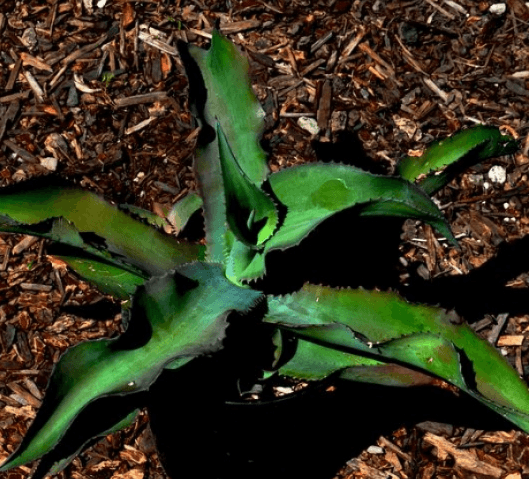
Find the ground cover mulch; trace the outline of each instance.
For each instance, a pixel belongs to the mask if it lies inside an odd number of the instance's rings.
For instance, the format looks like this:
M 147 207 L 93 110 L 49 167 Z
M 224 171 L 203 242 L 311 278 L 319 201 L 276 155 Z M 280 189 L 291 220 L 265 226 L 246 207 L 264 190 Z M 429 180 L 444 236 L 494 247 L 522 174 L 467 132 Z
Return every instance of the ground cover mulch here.
M 0 0 L 0 187 L 43 176 L 64 178 L 118 203 L 130 203 L 160 213 L 195 186 L 191 166 L 197 131 L 189 110 L 187 81 L 176 47 L 177 40 L 206 46 L 215 22 L 250 58 L 253 85 L 267 112 L 265 142 L 271 154 L 271 169 L 322 159 L 348 162 L 376 172 L 392 172 L 396 161 L 405 154 L 420 154 L 426 143 L 479 123 L 501 127 L 520 141 L 520 153 L 480 164 L 435 195 L 462 246 L 460 251 L 451 248 L 427 226 L 407 221 L 399 254 L 401 286 L 423 284 L 420 297 L 443 303 L 442 291 L 478 332 L 496 345 L 524 378 L 528 371 L 527 345 L 529 312 L 525 299 L 529 267 L 527 260 L 529 140 L 529 6 L 520 0 L 499 3 L 469 0 L 337 0 L 155 1 L 70 0 L 24 1 Z M 110 336 L 121 332 L 119 306 L 83 282 L 47 252 L 46 241 L 15 235 L 0 235 L 0 460 L 8 456 L 21 440 L 40 405 L 53 365 L 67 348 L 83 340 Z M 416 478 L 490 477 L 515 479 L 529 476 L 528 435 L 507 429 L 495 432 L 446 421 L 425 421 L 388 430 L 336 470 L 339 478 Z M 128 430 L 109 436 L 77 459 L 57 477 L 164 478 L 145 412 Z M 2 478 L 28 478 L 30 466 L 2 474 Z M 497 258 L 508 261 L 508 271 L 488 268 Z M 342 440 L 360 433 L 353 429 Z

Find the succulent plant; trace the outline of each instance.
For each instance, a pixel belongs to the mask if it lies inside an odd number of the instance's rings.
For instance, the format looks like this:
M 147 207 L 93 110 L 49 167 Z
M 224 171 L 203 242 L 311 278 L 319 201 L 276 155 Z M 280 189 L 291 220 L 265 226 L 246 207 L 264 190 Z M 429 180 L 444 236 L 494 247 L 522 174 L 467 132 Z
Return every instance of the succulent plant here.
M 40 236 L 60 245 L 53 253 L 102 291 L 123 300 L 122 317 L 128 329 L 117 338 L 84 342 L 66 351 L 54 368 L 42 407 L 18 449 L 0 467 L 1 472 L 41 458 L 33 477 L 40 478 L 65 466 L 91 439 L 129 424 L 143 404 L 144 396 L 165 369 L 177 370 L 205 355 L 213 357 L 229 347 L 230 329 L 251 322 L 254 332 L 246 338 L 248 350 L 262 351 L 233 364 L 233 377 L 248 369 L 247 361 L 255 361 L 255 379 L 277 375 L 308 381 L 332 377 L 393 386 L 407 386 L 442 379 L 477 399 L 529 433 L 529 396 L 526 384 L 492 346 L 479 338 L 457 313 L 429 305 L 409 303 L 394 292 L 306 284 L 299 290 L 273 296 L 257 286 L 266 275 L 269 252 L 294 248 L 315 230 L 325 227 L 326 220 L 343 211 L 352 211 L 352 218 L 383 217 L 411 218 L 427 223 L 457 248 L 457 243 L 443 215 L 429 195 L 448 183 L 464 166 L 517 150 L 517 143 L 492 127 L 480 126 L 463 131 L 430 147 L 420 158 L 408 157 L 399 162 L 396 176 L 379 176 L 345 164 L 310 163 L 270 173 L 265 153 L 260 144 L 264 113 L 250 86 L 247 61 L 234 45 L 214 30 L 210 50 L 189 47 L 182 53 L 189 75 L 193 75 L 192 87 L 202 85 L 205 95 L 195 97 L 194 113 L 201 130 L 194 166 L 200 190 L 179 201 L 167 217 L 181 228 L 196 210 L 202 208 L 205 227 L 205 244 L 190 244 L 158 231 L 156 215 L 135 208 L 113 206 L 91 192 L 47 182 L 20 184 L 0 190 L 0 231 Z M 80 424 L 86 426 L 82 434 L 69 432 Z M 97 406 L 106 410 L 104 417 L 92 413 Z

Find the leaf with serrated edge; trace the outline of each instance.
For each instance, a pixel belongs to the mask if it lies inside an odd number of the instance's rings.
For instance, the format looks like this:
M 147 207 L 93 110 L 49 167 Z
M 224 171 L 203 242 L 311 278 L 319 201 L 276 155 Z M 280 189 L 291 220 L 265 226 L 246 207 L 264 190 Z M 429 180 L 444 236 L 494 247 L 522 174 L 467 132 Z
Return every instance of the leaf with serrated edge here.
M 327 347 L 302 339 L 298 339 L 296 351 L 293 357 L 286 363 L 278 369 L 279 374 L 297 379 L 309 381 L 324 379 L 338 372 L 339 378 L 359 382 L 364 382 L 396 387 L 406 387 L 424 385 L 431 385 L 439 383 L 438 379 L 431 376 L 395 363 L 387 363 L 368 357 L 357 355 L 347 352 Z
M 195 192 L 191 192 L 174 204 L 167 215 L 167 219 L 176 231 L 176 234 L 180 233 L 186 225 L 193 214 L 203 206 L 202 198 Z
M 217 140 L 216 140 L 197 148 L 194 161 L 194 167 L 198 182 L 198 186 L 203 202 L 203 210 L 207 260 L 213 262 L 224 264 L 229 253 L 228 236 L 229 231 L 227 221 L 226 203 L 220 161 L 219 145 Z
M 119 209 L 130 213 L 140 218 L 149 224 L 157 228 L 163 228 L 168 225 L 167 220 L 153 212 L 130 204 L 120 204 Z
M 110 294 L 121 300 L 127 300 L 133 294 L 137 287 L 145 283 L 146 279 L 141 276 L 113 265 L 109 264 L 90 258 L 79 256 L 73 256 L 57 255 L 58 258 L 66 262 L 68 266 L 72 269 L 86 281 L 97 287 L 100 291 L 106 294 Z
M 120 397 L 118 402 L 115 398 L 108 397 L 98 400 L 96 408 L 91 407 L 94 403 L 81 412 L 82 423 L 75 422 L 55 448 L 43 456 L 32 473 L 31 479 L 43 479 L 48 475 L 54 475 L 60 472 L 86 447 L 99 438 L 120 430 L 131 425 L 134 421 L 139 411 L 139 406 L 134 407 L 133 402 L 138 403 L 137 394 L 135 400 L 129 402 Z
M 38 427 L 31 427 L 20 448 L 0 468 L 0 472 L 27 463 L 49 452 L 57 443 L 73 421 L 86 405 L 100 397 L 111 395 L 136 393 L 149 387 L 165 366 L 179 358 L 191 357 L 214 352 L 221 348 L 227 325 L 227 316 L 233 310 L 246 311 L 253 307 L 263 295 L 259 292 L 240 288 L 229 282 L 225 277 L 220 266 L 201 263 L 180 266 L 175 274 L 155 278 L 139 288 L 133 299 L 130 324 L 126 332 L 116 339 L 93 341 L 82 343 L 67 351 L 55 368 L 43 406 L 47 413 L 45 418 L 37 416 L 35 423 Z
M 231 149 L 220 123 L 216 122 L 216 128 L 219 145 L 219 154 L 225 194 L 227 220 L 231 230 L 238 240 L 248 245 L 260 245 L 271 236 L 278 223 L 278 214 L 272 199 L 250 180 L 241 168 Z
M 212 33 L 211 47 L 207 51 L 191 46 L 189 52 L 199 66 L 207 92 L 207 98 L 203 113 L 204 118 L 212 128 L 218 120 L 222 127 L 235 156 L 239 162 L 241 169 L 254 184 L 261 185 L 268 173 L 268 169 L 265 152 L 261 147 L 259 141 L 264 129 L 264 112 L 251 87 L 249 76 L 249 67 L 248 60 L 238 51 L 237 47 L 220 34 L 216 29 Z
M 423 192 L 407 181 L 398 178 L 378 176 L 347 165 L 313 163 L 285 169 L 271 175 L 269 179 L 272 190 L 279 201 L 287 207 L 287 214 L 283 224 L 274 235 L 265 245 L 265 252 L 278 248 L 283 249 L 296 245 L 320 223 L 336 213 L 360 204 L 369 203 L 380 206 L 379 215 L 405 216 L 422 220 L 431 224 L 442 234 L 453 240 L 453 236 L 441 212 Z
M 112 257 L 108 255 L 107 250 L 115 257 L 122 258 L 122 262 L 113 263 L 118 267 L 127 262 L 151 275 L 161 274 L 179 264 L 203 258 L 203 247 L 179 242 L 130 217 L 91 192 L 69 187 L 36 186 L 24 191 L 22 184 L 15 187 L 2 189 L 0 193 L 0 231 L 13 232 L 24 232 L 50 238 L 57 242 L 62 242 L 61 233 L 56 229 L 62 227 L 63 234 L 67 241 L 72 238 L 73 232 L 78 232 L 75 238 L 79 243 L 72 246 L 86 248 L 89 253 L 102 255 L 103 259 L 114 262 Z M 78 234 L 89 234 L 99 240 L 102 244 L 93 246 Z M 51 221 L 49 231 L 40 231 L 37 226 L 46 221 Z M 61 224 L 58 218 L 62 218 L 71 224 L 74 228 L 64 229 L 67 224 Z
M 445 167 L 464 160 L 467 167 L 490 158 L 514 153 L 518 148 L 517 142 L 508 136 L 502 135 L 497 127 L 477 126 L 459 132 L 428 147 L 420 157 L 407 157 L 398 162 L 397 169 L 399 176 L 410 181 L 416 181 L 422 175 L 429 175 L 429 177 L 420 181 L 421 187 L 429 194 L 442 187 L 452 179 L 455 175 L 439 175 L 433 174 Z M 470 155 L 471 162 L 466 161 Z M 454 173 L 459 173 L 459 170 L 454 170 Z
M 265 272 L 264 254 L 239 241 L 235 240 L 230 249 L 230 253 L 226 265 L 226 276 L 239 285 L 243 281 L 248 281 L 261 278 Z
M 322 346 L 306 340 L 299 339 L 296 347 L 296 351 L 293 357 L 285 364 L 278 369 L 279 374 L 286 376 L 309 381 L 324 379 L 332 374 L 354 366 L 363 365 L 367 365 L 371 366 L 384 364 L 374 359 L 369 358 Z
M 526 385 L 496 350 L 489 344 L 482 340 L 453 312 L 446 312 L 430 306 L 409 304 L 394 293 L 359 290 L 335 290 L 324 286 L 305 285 L 302 290 L 294 294 L 269 300 L 269 312 L 265 320 L 304 338 L 325 346 L 338 348 L 384 361 L 394 361 L 422 369 L 429 374 L 434 374 L 464 390 L 504 416 L 523 429 L 529 432 L 529 393 Z

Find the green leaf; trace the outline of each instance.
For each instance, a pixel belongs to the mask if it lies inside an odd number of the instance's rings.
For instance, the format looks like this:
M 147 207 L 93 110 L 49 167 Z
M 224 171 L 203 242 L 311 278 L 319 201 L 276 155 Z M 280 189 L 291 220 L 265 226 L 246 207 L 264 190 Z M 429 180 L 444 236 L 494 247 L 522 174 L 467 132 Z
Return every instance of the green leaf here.
M 227 205 L 220 162 L 219 135 L 214 138 L 206 138 L 214 135 L 216 124 L 220 124 L 230 149 L 246 179 L 259 187 L 268 174 L 266 156 L 259 142 L 263 129 L 264 113 L 252 90 L 248 76 L 249 65 L 245 57 L 238 52 L 237 48 L 217 31 L 214 30 L 210 49 L 206 51 L 193 46 L 189 47 L 189 52 L 198 66 L 206 91 L 206 99 L 195 98 L 194 106 L 201 126 L 200 146 L 197 151 L 195 165 L 200 192 L 204 202 L 204 217 L 208 260 L 225 264 L 230 251 L 229 245 L 233 242 L 228 238 L 228 216 L 233 213 L 233 204 Z M 188 55 L 182 54 L 190 79 L 193 74 L 192 60 L 186 61 Z M 269 234 L 269 226 L 261 232 L 257 241 L 264 241 L 263 237 Z M 246 217 L 245 223 L 251 222 L 251 217 Z
M 146 278 L 110 264 L 99 261 L 89 257 L 57 255 L 57 257 L 66 262 L 70 268 L 74 270 L 82 278 L 98 288 L 102 292 L 106 294 L 110 294 L 121 300 L 127 300 L 133 294 L 137 287 L 145 283 Z
M 198 148 L 195 155 L 194 166 L 199 189 L 203 202 L 203 209 L 206 245 L 207 260 L 216 263 L 225 264 L 227 255 L 229 255 L 229 245 L 226 201 L 220 159 L 219 145 L 218 141 L 213 141 Z
M 432 376 L 416 370 L 408 368 L 399 364 L 391 363 L 382 363 L 375 365 L 356 365 L 340 371 L 339 378 L 351 381 L 369 383 L 392 387 L 431 386 L 439 386 L 440 380 Z
M 227 220 L 230 228 L 238 240 L 248 245 L 260 245 L 271 236 L 278 223 L 278 214 L 272 199 L 251 181 L 241 168 L 231 149 L 220 123 L 216 123 L 216 128 L 219 145 L 219 152 L 225 192 L 227 215 Z
M 203 112 L 199 112 L 210 126 L 214 128 L 217 121 L 220 123 L 235 157 L 238 161 L 242 170 L 252 183 L 260 185 L 268 174 L 266 155 L 259 142 L 261 136 L 264 129 L 264 112 L 251 87 L 249 76 L 249 67 L 248 60 L 238 51 L 237 47 L 220 34 L 216 29 L 212 34 L 211 47 L 207 51 L 191 46 L 189 52 L 199 66 L 207 92 L 207 98 Z
M 117 396 L 100 399 L 92 403 L 86 408 L 82 412 L 56 447 L 42 457 L 37 466 L 32 472 L 31 479 L 43 479 L 48 475 L 54 475 L 60 472 L 86 447 L 99 438 L 120 430 L 131 425 L 134 421 L 141 407 L 140 394 L 129 396 L 125 399 Z
M 446 312 L 430 306 L 409 304 L 395 294 L 374 291 L 356 290 L 336 290 L 321 286 L 306 285 L 301 291 L 287 296 L 269 300 L 269 313 L 264 320 L 290 331 L 299 337 L 327 347 L 362 355 L 385 362 L 395 362 L 433 374 L 459 387 L 501 414 L 523 429 L 529 432 L 529 393 L 526 385 L 498 352 L 489 344 L 482 340 L 453 312 Z
M 514 153 L 518 148 L 518 143 L 509 136 L 502 135 L 497 127 L 477 126 L 459 132 L 428 147 L 421 157 L 407 157 L 400 161 L 397 168 L 398 174 L 409 181 L 418 181 L 426 193 L 431 194 L 451 181 L 462 169 L 490 158 Z M 444 167 L 462 162 L 459 168 L 452 168 L 441 171 Z M 424 179 L 420 179 L 420 175 L 429 175 Z
M 80 255 L 88 253 L 125 270 L 128 264 L 135 266 L 128 270 L 137 275 L 138 269 L 148 275 L 161 274 L 179 264 L 203 258 L 203 247 L 179 242 L 132 218 L 91 192 L 73 188 L 42 185 L 27 186 L 21 184 L 0 190 L 0 231 L 31 234 L 51 239 L 81 250 Z
M 325 164 L 313 163 L 285 169 L 271 175 L 269 179 L 271 188 L 279 201 L 287 207 L 287 215 L 281 227 L 265 245 L 265 252 L 278 248 L 283 249 L 296 245 L 312 231 L 318 224 L 338 212 L 357 205 L 366 204 L 360 212 L 366 215 L 384 215 L 406 217 L 420 219 L 430 224 L 446 237 L 454 241 L 453 236 L 441 212 L 430 199 L 419 189 L 407 181 L 397 178 L 374 175 L 353 167 L 339 164 Z
M 68 350 L 60 360 L 53 373 L 42 408 L 20 447 L 0 469 L 2 471 L 25 464 L 51 451 L 64 435 L 77 416 L 91 403 L 99 398 L 114 395 L 124 395 L 146 390 L 158 376 L 165 366 L 178 364 L 174 360 L 208 354 L 221 349 L 228 323 L 227 318 L 232 310 L 245 312 L 254 306 L 262 296 L 259 292 L 236 287 L 226 279 L 219 266 L 199 263 L 180 266 L 177 272 L 153 279 L 138 289 L 133 298 L 129 325 L 125 333 L 116 339 L 93 341 L 82 343 Z
M 235 284 L 239 284 L 243 281 L 247 281 L 260 278 L 264 275 L 265 271 L 264 254 L 239 241 L 235 240 L 230 248 L 230 253 L 226 265 L 226 274 Z
M 143 220 L 149 224 L 158 228 L 163 228 L 168 225 L 166 219 L 159 216 L 153 212 L 133 205 L 127 204 L 122 204 L 118 206 L 120 210 L 129 212 L 135 215 Z
M 364 382 L 396 387 L 406 387 L 422 385 L 431 385 L 438 384 L 439 380 L 431 376 L 395 363 L 387 363 L 368 357 L 357 355 L 340 350 L 327 347 L 308 341 L 299 338 L 295 355 L 285 364 L 279 368 L 278 372 L 282 375 L 308 381 L 324 379 L 335 373 L 339 373 L 339 378 L 359 382 Z
M 309 381 L 325 379 L 330 375 L 348 368 L 360 365 L 366 365 L 371 366 L 384 364 L 377 360 L 356 355 L 335 349 L 330 348 L 305 340 L 299 339 L 296 351 L 292 358 L 277 371 L 282 375 Z
M 203 203 L 202 199 L 196 191 L 188 194 L 173 205 L 173 206 L 167 215 L 167 219 L 178 235 L 182 231 L 188 222 L 192 215 L 202 207 Z

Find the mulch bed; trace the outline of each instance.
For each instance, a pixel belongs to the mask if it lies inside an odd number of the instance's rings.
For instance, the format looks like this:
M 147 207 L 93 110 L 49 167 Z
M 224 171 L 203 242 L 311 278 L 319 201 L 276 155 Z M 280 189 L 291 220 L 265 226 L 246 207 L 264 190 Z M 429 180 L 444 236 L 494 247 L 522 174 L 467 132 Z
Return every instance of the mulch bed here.
M 434 281 L 468 274 L 490 261 L 504 244 L 514 244 L 528 234 L 529 106 L 529 7 L 521 0 L 509 0 L 505 4 L 471 0 L 344 0 L 146 1 L 72 0 L 28 1 L 0 0 L 0 187 L 42 176 L 60 177 L 101 194 L 114 202 L 130 203 L 159 213 L 195 187 L 191 166 L 197 131 L 188 107 L 187 82 L 175 45 L 178 40 L 206 46 L 214 23 L 250 57 L 254 87 L 267 112 L 266 144 L 271 154 L 271 169 L 329 158 L 388 173 L 405 153 L 418 154 L 428 142 L 479 123 L 502 127 L 521 142 L 520 153 L 480 164 L 436 195 L 461 244 L 461 251 L 451 248 L 428 227 L 407 221 L 400 253 L 402 285 L 417 277 Z M 67 348 L 83 340 L 107 337 L 120 332 L 119 306 L 77 278 L 61 262 L 46 253 L 46 242 L 16 235 L 0 235 L 0 459 L 7 457 L 21 440 L 40 404 L 53 365 Z M 529 476 L 528 436 L 518 432 L 487 432 L 439 422 L 426 422 L 386 433 L 341 469 L 339 478 L 399 478 L 488 477 L 517 479 Z M 75 460 L 59 477 L 166 478 L 157 456 L 145 413 L 130 428 L 107 438 Z M 501 349 L 521 375 L 526 377 L 529 311 L 504 309 L 478 319 L 473 326 Z M 528 287 L 527 268 L 501 285 L 514 290 Z M 1 476 L 21 479 L 31 472 L 27 466 Z M 86 315 L 73 314 L 71 307 L 85 307 Z

